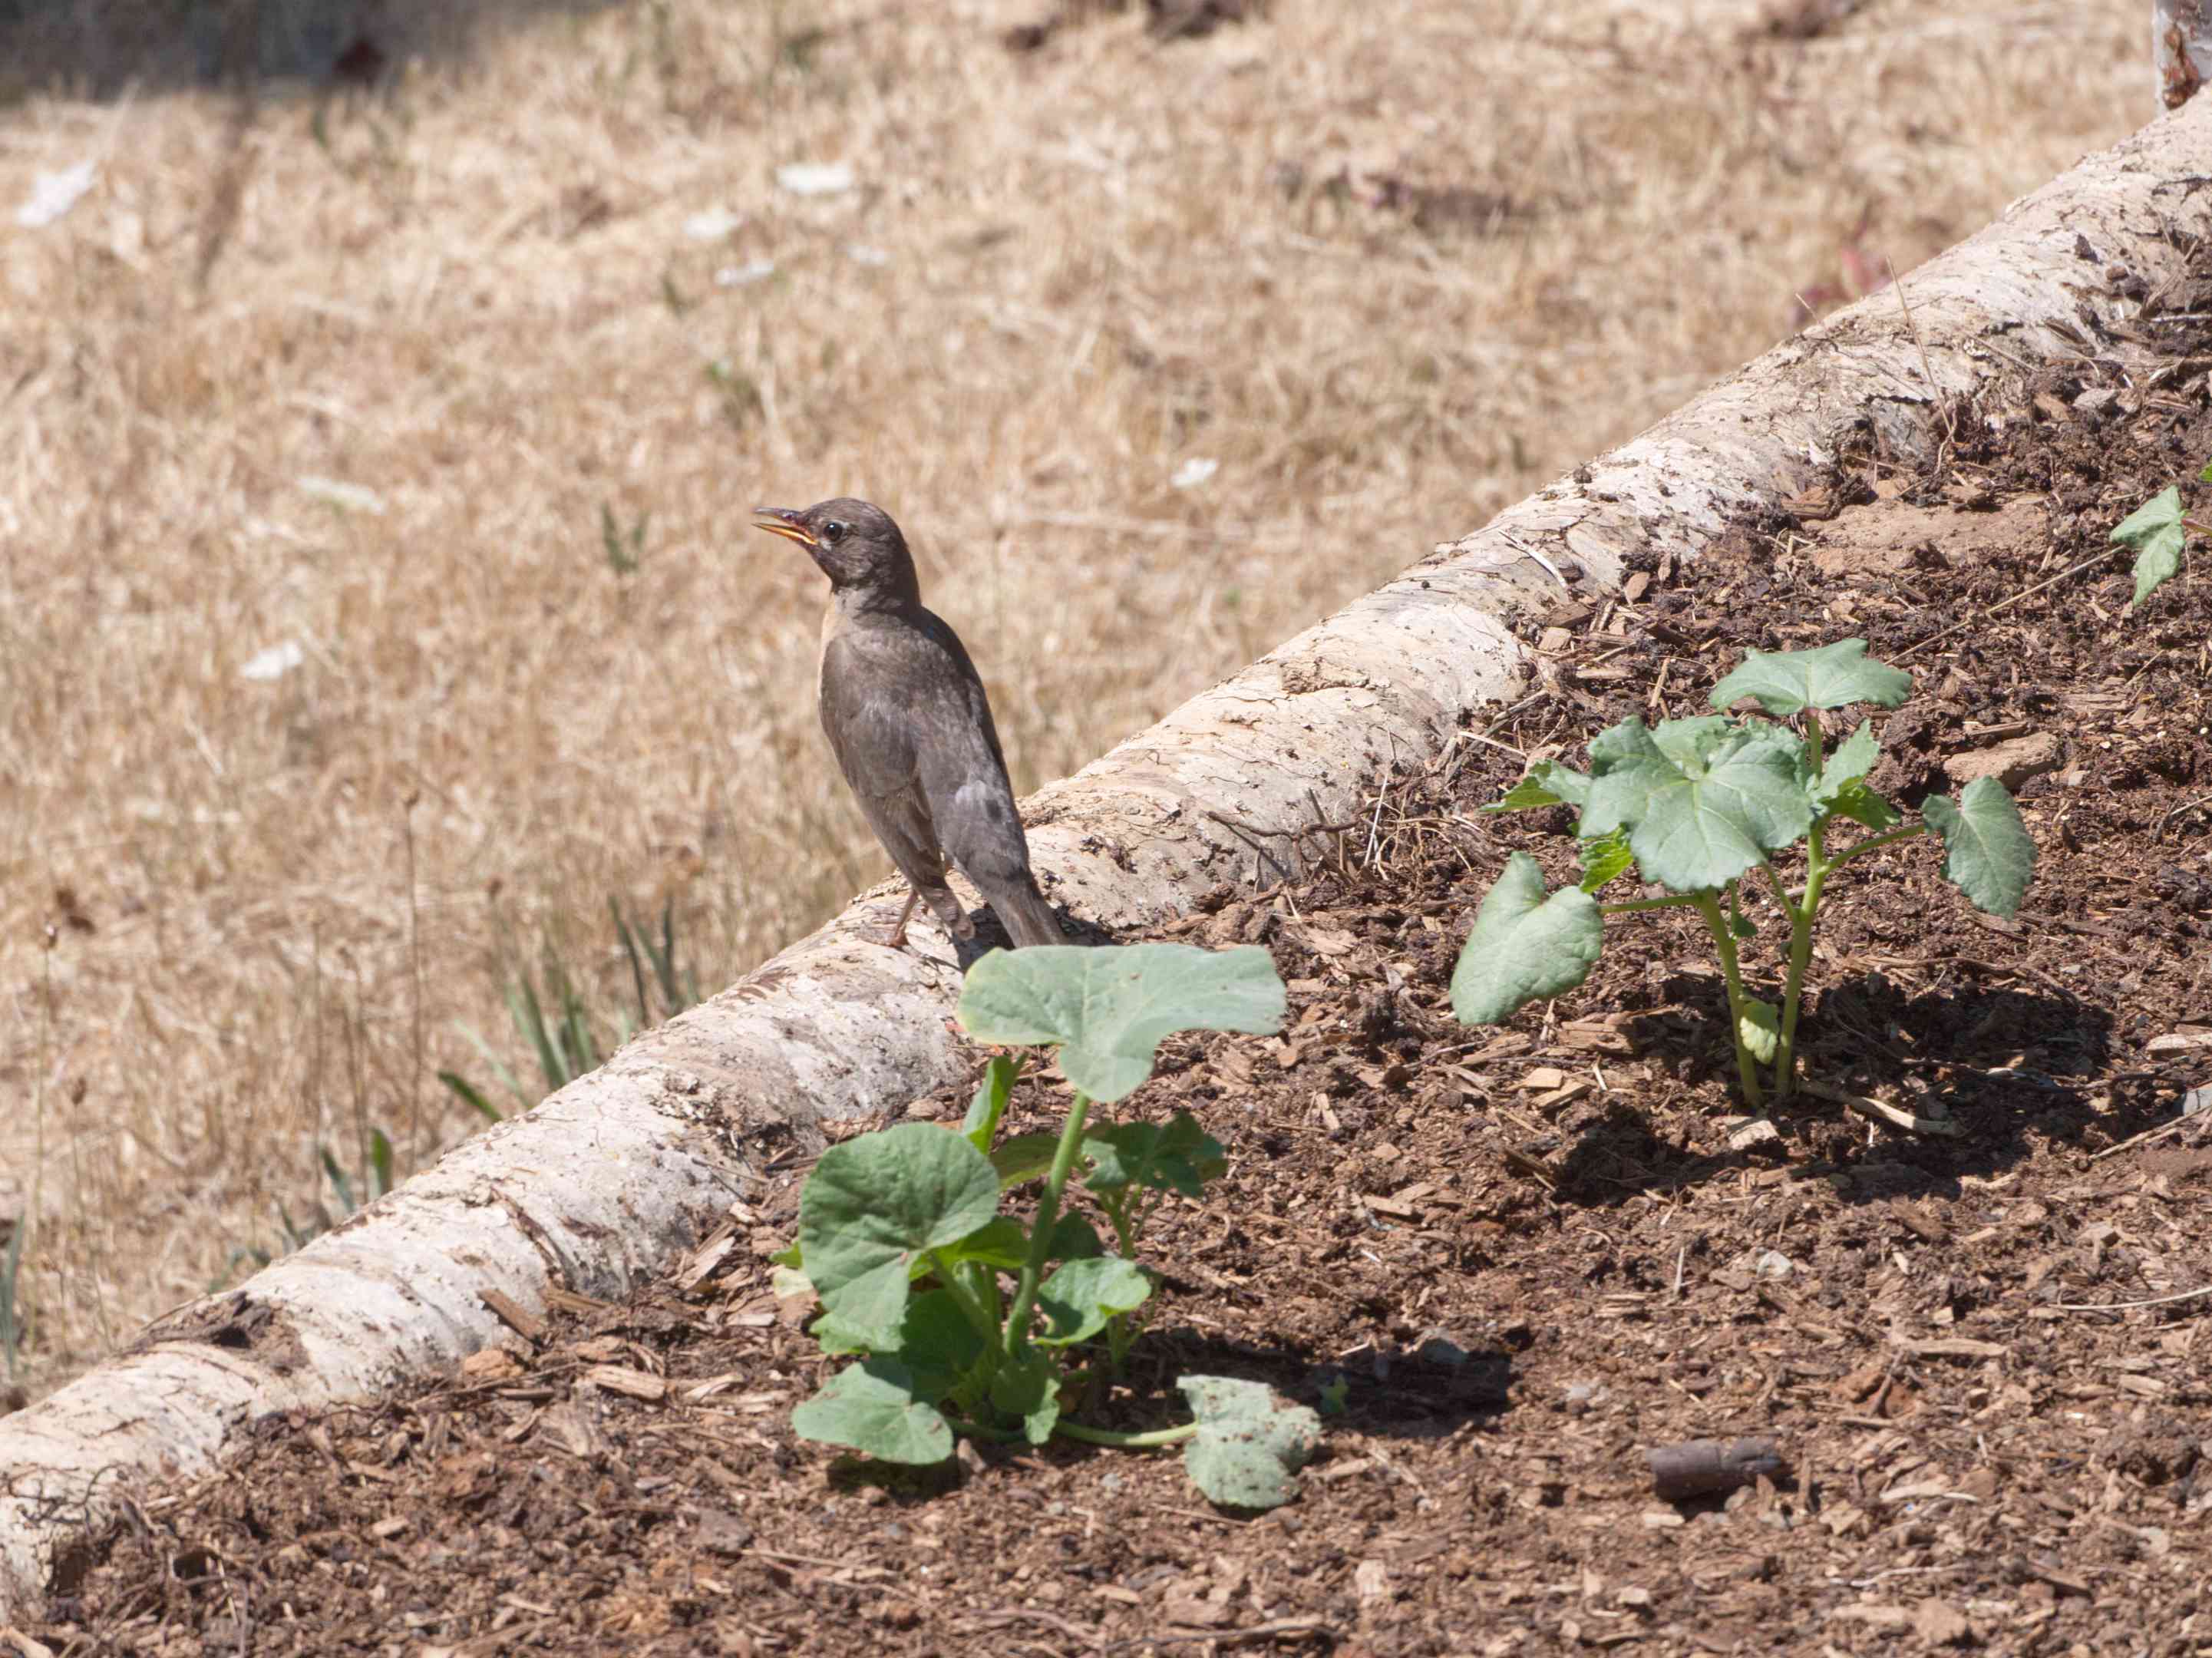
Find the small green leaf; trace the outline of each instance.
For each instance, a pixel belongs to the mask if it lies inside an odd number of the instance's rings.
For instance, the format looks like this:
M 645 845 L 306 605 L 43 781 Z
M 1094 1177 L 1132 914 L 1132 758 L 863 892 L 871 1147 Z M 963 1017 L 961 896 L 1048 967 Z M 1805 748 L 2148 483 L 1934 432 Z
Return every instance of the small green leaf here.
M 496 1108 L 467 1079 L 449 1070 L 441 1070 L 435 1073 L 439 1080 L 471 1108 L 492 1124 L 504 1121 Z
M 793 1430 L 807 1440 L 856 1449 L 888 1461 L 922 1466 L 943 1461 L 953 1452 L 953 1437 L 949 1424 L 933 1405 L 915 1396 L 911 1372 L 896 1359 L 880 1356 L 846 1368 L 793 1412 Z
M 1861 780 L 1844 784 L 1827 806 L 1831 815 L 1851 820 L 1872 830 L 1881 831 L 1901 823 L 1902 817 L 1887 799 Z
M 1584 982 L 1601 950 L 1603 928 L 1601 909 L 1589 893 L 1571 886 L 1545 896 L 1543 875 L 1537 863 L 1525 853 L 1516 852 L 1485 898 L 1452 975 L 1451 995 L 1454 1011 L 1463 1024 L 1498 1023 L 1531 1001 L 1560 993 Z
M 1025 1437 L 1031 1445 L 1042 1445 L 1050 1436 L 1060 1413 L 1059 1395 L 1060 1379 L 1059 1368 L 1049 1355 L 1034 1351 L 1020 1364 L 1002 1364 L 991 1379 L 990 1396 L 993 1406 L 1005 1414 L 1022 1419 Z
M 907 1309 L 896 1357 L 908 1367 L 914 1395 L 933 1403 L 943 1399 L 984 1356 L 985 1339 L 963 1310 L 956 1297 L 947 1290 L 933 1290 L 912 1297 Z
M 2136 585 L 2133 603 L 2140 604 L 2152 592 L 2178 572 L 2186 538 L 2184 519 L 2185 515 L 2178 486 L 2169 486 L 2128 516 L 2110 532 L 2109 542 L 2133 548 L 2138 553 L 2134 572 Z
M 1738 1041 L 1760 1064 L 1772 1063 L 1778 1048 L 1780 1024 L 1778 1010 L 1772 1005 L 1756 998 L 1746 997 L 1738 1023 Z
M 1723 714 L 1663 720 L 1649 732 L 1652 742 L 1665 756 L 1686 771 L 1701 768 L 1723 742 L 1743 728 L 1737 720 Z
M 1027 1227 L 1012 1217 L 1000 1214 L 963 1238 L 935 1251 L 950 1265 L 976 1260 L 1001 1270 L 1018 1271 L 1026 1260 L 1029 1235 Z M 915 1263 L 915 1275 L 927 1270 L 930 1256 L 918 1256 Z
M 909 1123 L 857 1137 L 826 1150 L 802 1192 L 799 1240 L 806 1267 L 826 1312 L 834 1315 L 840 1327 L 878 1351 L 895 1346 L 904 1312 L 911 1265 L 921 1251 L 958 1242 L 994 1215 L 1000 1187 L 997 1170 L 965 1138 L 927 1123 Z
M 1085 1136 L 1085 1150 L 1093 1162 L 1086 1182 L 1093 1190 L 1109 1191 L 1133 1184 L 1195 1199 L 1201 1196 L 1204 1183 L 1227 1172 L 1224 1149 L 1204 1131 L 1188 1111 L 1177 1111 L 1166 1125 L 1133 1121 L 1095 1130 Z
M 990 1150 L 990 1159 L 1000 1175 L 1002 1190 L 1046 1176 L 1049 1170 L 1056 1151 L 1059 1135 L 1055 1133 L 1038 1132 L 1010 1137 Z
M 1149 1077 L 1159 1042 L 1171 1034 L 1193 1029 L 1270 1034 L 1280 1029 L 1285 1004 L 1284 987 L 1266 950 L 1252 945 L 1215 953 L 1181 944 L 1150 944 L 1116 947 L 1044 946 L 989 952 L 968 970 L 957 1012 L 963 1027 L 979 1041 L 1009 1044 L 1058 1043 L 1061 1069 L 1072 1084 L 1095 1101 L 1109 1103 L 1130 1093 Z
M 1012 1217 L 999 1216 L 965 1238 L 937 1251 L 950 1265 L 975 1261 L 1000 1271 L 1018 1272 L 1027 1260 L 1029 1230 Z M 1073 1260 L 1102 1254 L 1103 1247 L 1089 1221 L 1079 1214 L 1062 1214 L 1056 1222 L 1047 1259 Z M 930 1257 L 918 1257 L 914 1273 L 916 1277 L 928 1270 Z
M 1080 1214 L 1062 1214 L 1056 1222 L 1048 1253 L 1048 1260 L 1071 1261 L 1101 1257 L 1106 1253 L 1103 1242 L 1091 1223 Z
M 1034 1338 L 1040 1345 L 1065 1346 L 1091 1339 L 1103 1330 L 1110 1317 L 1135 1309 L 1152 1293 L 1151 1281 L 1136 1265 L 1115 1255 L 1068 1261 L 1053 1272 L 1039 1289 L 1036 1305 L 1048 1321 L 1048 1330 Z
M 1635 858 L 1625 835 L 1616 830 L 1601 836 L 1589 837 L 1581 841 L 1579 850 L 1583 869 L 1578 887 L 1585 893 L 1595 894 L 1634 866 Z
M 1483 811 L 1496 812 L 1525 811 L 1567 805 L 1581 809 L 1587 797 L 1589 778 L 1548 758 L 1534 763 L 1520 780 L 1501 799 L 1484 807 Z
M 1944 873 L 1979 909 L 2006 919 L 2015 914 L 2032 875 L 2037 851 L 2012 796 L 1993 778 L 1984 777 L 1966 785 L 1955 805 L 1946 797 L 1932 796 L 1922 804 L 1922 815 L 1947 843 Z
M 1712 707 L 1724 710 L 1743 697 L 1752 697 L 1770 715 L 1783 719 L 1808 708 L 1826 709 L 1861 702 L 1894 708 L 1911 693 L 1911 674 L 1866 657 L 1867 643 L 1863 639 L 1847 639 L 1814 649 L 1777 653 L 1748 652 L 1743 663 L 1713 688 L 1710 699 Z
M 1869 720 L 1863 720 L 1849 738 L 1831 750 L 1825 759 L 1814 795 L 1816 805 L 1825 807 L 1831 804 L 1846 786 L 1864 778 L 1880 758 L 1880 751 Z
M 979 1151 L 989 1156 L 993 1150 L 993 1140 L 1021 1069 L 1018 1060 L 1001 1055 L 990 1060 L 963 1120 L 962 1131 Z
M 2201 483 L 2212 483 L 2212 463 L 2209 463 L 2206 466 L 2200 470 L 2198 479 Z
M 1705 721 L 1668 722 L 1668 744 L 1633 718 L 1602 733 L 1590 746 L 1595 774 L 1582 829 L 1591 836 L 1624 829 L 1643 874 L 1678 893 L 1715 890 L 1806 834 L 1813 819 L 1803 745 L 1786 730 L 1761 724 L 1716 732 Z
M 1198 1433 L 1186 1443 L 1185 1463 L 1194 1482 L 1211 1501 L 1227 1507 L 1261 1509 L 1279 1507 L 1296 1494 L 1295 1474 L 1319 1448 L 1321 1418 L 1311 1408 L 1286 1401 L 1261 1383 L 1225 1377 L 1188 1375 L 1177 1382 L 1197 1419 Z

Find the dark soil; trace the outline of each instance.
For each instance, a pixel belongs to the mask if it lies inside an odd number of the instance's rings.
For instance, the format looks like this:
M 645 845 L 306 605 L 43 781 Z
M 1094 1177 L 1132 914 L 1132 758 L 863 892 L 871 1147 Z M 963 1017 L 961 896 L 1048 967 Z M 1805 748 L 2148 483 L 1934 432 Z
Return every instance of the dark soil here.
M 2205 739 L 2212 589 L 2201 561 L 2131 616 L 2126 556 L 2103 544 L 2112 522 L 2212 455 L 2206 376 L 2203 294 L 2143 295 L 2140 319 L 2087 340 L 2079 368 L 1963 410 L 1935 468 L 1899 469 L 1871 441 L 1787 520 L 1746 525 L 1695 568 L 1646 568 L 1626 601 L 1571 592 L 1522 624 L 1541 652 L 1525 696 L 1483 711 L 1433 770 L 1383 768 L 1359 823 L 1275 845 L 1284 878 L 1266 893 L 1223 890 L 1171 937 L 1268 945 L 1291 990 L 1284 1036 L 1179 1040 L 1130 1111 L 1195 1111 L 1234 1160 L 1216 1201 L 1166 1211 L 1153 1235 L 1169 1278 L 1112 1423 L 1158 1426 L 1185 1370 L 1243 1373 L 1340 1410 L 1297 1504 L 1258 1520 L 1211 1511 L 1172 1457 L 1066 1448 L 979 1457 L 937 1478 L 872 1473 L 793 1438 L 787 1416 L 826 1373 L 763 1259 L 790 1234 L 803 1166 L 776 1169 L 688 1271 L 626 1308 L 569 1299 L 458 1376 L 357 1408 L 264 1420 L 222 1478 L 138 1494 L 34 1636 L 54 1650 L 177 1654 L 1492 1653 L 1631 1646 L 1638 1652 L 2212 1653 L 2212 1112 L 2183 1115 L 2185 1091 L 2212 1078 L 2212 756 Z M 1916 698 L 1884 717 L 1886 789 L 1917 799 L 1958 756 L 2019 742 L 2039 873 L 2016 924 L 1976 916 L 1943 881 L 1926 841 L 1865 860 L 1841 880 L 1815 966 L 1803 1058 L 1812 1081 L 1949 1124 L 1954 1135 L 1905 1133 L 1821 1095 L 1783 1108 L 1778 1141 L 1735 1151 L 1720 985 L 1694 920 L 1624 918 L 1588 987 L 1499 1031 L 1456 1026 L 1445 987 L 1474 905 L 1510 848 L 1565 869 L 1564 814 L 1477 817 L 1540 749 L 1568 754 L 1624 714 L 1690 714 L 1745 647 L 1793 647 L 1858 634 L 1919 677 Z M 1661 1501 L 1644 1453 L 1688 1439 L 1774 1438 L 1790 1470 L 1723 1497 Z M 1016 1129 L 1053 1126 L 1066 1096 L 1036 1078 L 1018 1090 Z M 957 1119 L 963 1093 L 948 1090 L 908 1114 Z M 1751 958 L 1772 982 L 1771 926 Z

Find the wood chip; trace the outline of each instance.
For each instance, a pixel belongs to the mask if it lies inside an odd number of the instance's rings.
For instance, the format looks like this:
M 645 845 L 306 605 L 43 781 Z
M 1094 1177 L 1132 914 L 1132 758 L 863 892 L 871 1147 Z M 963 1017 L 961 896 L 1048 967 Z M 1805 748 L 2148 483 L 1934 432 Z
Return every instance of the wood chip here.
M 503 1292 L 495 1288 L 485 1287 L 477 1293 L 482 1303 L 511 1329 L 533 1344 L 540 1340 L 548 1327 L 548 1321 L 543 1316 L 528 1309 Z
M 1914 1356 L 1973 1358 L 2002 1357 L 2008 1355 L 2012 1349 L 2002 1344 L 1966 1338 L 1943 1338 L 1924 1340 L 1897 1340 L 1894 1345 Z
M 596 1365 L 582 1374 L 580 1380 L 601 1389 L 650 1402 L 656 1402 L 666 1396 L 667 1386 L 665 1379 L 638 1370 L 611 1364 Z

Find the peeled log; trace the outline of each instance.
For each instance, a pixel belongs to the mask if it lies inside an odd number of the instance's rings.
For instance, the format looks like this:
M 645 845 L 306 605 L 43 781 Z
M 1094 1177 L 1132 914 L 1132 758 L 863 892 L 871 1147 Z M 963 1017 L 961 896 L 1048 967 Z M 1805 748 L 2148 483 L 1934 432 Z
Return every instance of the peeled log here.
M 1797 497 L 1820 479 L 1839 430 L 1874 425 L 1895 451 L 1929 455 L 1942 440 L 1942 404 L 2020 371 L 2077 356 L 2087 313 L 2132 312 L 2098 279 L 2107 265 L 2128 265 L 2154 291 L 2182 271 L 2185 247 L 2212 232 L 2212 194 L 2191 187 L 2212 137 L 2212 100 L 2197 100 L 2016 204 L 1996 224 L 1905 278 L 1918 337 L 1889 289 L 1771 350 L 1644 434 L 1449 545 L 1028 804 L 1035 861 L 1076 913 L 1125 938 L 1142 935 L 1218 883 L 1251 875 L 1255 840 L 1290 861 L 1290 837 L 1316 813 L 1340 821 L 1380 762 L 1438 756 L 1469 706 L 1522 695 L 1521 652 L 1499 618 L 1507 605 L 1614 591 L 1634 549 L 1692 560 L 1735 517 Z M 125 1354 L 0 1424 L 0 1625 L 33 1613 L 75 1536 L 106 1518 L 125 1482 L 162 1470 L 204 1473 L 254 1415 L 346 1398 L 456 1363 L 502 1330 L 485 1292 L 540 1309 L 550 1284 L 611 1297 L 662 1271 L 753 1183 L 756 1162 L 836 1119 L 890 1112 L 957 1073 L 963 1056 L 947 1024 L 959 978 L 941 932 L 917 928 L 918 950 L 900 955 L 876 944 L 902 892 L 884 886 L 720 996 L 645 1036 L 525 1116 L 469 1141 L 363 1214 L 242 1285 L 156 1321 Z

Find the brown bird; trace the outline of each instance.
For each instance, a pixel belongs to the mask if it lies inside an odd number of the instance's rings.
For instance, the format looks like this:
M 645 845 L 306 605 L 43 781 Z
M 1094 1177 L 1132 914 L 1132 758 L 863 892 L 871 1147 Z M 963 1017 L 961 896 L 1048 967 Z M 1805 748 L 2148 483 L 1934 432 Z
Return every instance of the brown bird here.
M 872 828 L 912 890 L 886 944 L 901 948 L 916 902 L 923 900 L 957 939 L 972 937 L 974 926 L 944 880 L 948 856 L 989 902 L 1017 946 L 1066 943 L 1054 913 L 1038 890 L 985 689 L 969 655 L 951 628 L 921 604 L 915 568 L 899 528 L 888 514 L 867 501 L 839 497 L 803 509 L 757 508 L 754 526 L 799 544 L 830 579 L 832 592 L 822 632 L 818 703 L 821 721 L 842 772 Z

